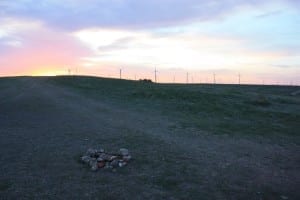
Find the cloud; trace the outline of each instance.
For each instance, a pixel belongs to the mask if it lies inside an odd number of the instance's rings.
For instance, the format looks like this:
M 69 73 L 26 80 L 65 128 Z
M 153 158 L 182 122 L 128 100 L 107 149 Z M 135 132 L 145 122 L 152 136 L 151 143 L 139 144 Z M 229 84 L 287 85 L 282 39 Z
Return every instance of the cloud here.
M 285 51 L 258 50 L 254 48 L 248 48 L 250 42 L 246 40 L 241 40 L 233 38 L 211 36 L 189 33 L 191 34 L 177 34 L 164 37 L 144 31 L 129 31 L 110 29 L 93 29 L 89 30 L 83 30 L 73 34 L 77 37 L 94 51 L 94 55 L 84 58 L 85 65 L 95 66 L 100 65 L 106 65 L 106 63 L 113 63 L 120 66 L 124 65 L 129 66 L 134 66 L 138 65 L 141 67 L 149 66 L 154 67 L 154 66 L 165 69 L 170 68 L 203 69 L 216 70 L 221 68 L 234 69 L 240 70 L 248 64 L 253 62 L 264 63 L 275 63 L 282 59 L 286 61 L 291 62 Z
M 6 53 L 10 51 L 15 48 L 18 48 L 22 46 L 22 42 L 19 40 L 15 38 L 11 37 L 3 37 L 1 38 L 0 39 L 0 52 L 2 56 Z
M 283 11 L 281 10 L 278 10 L 274 11 L 268 12 L 255 16 L 258 18 L 262 18 L 271 17 L 272 16 L 281 14 Z
M 133 0 L 80 0 L 45 0 L 41 1 L 29 0 L 20 0 L 16 1 L 6 0 L 2 0 L 0 4 L 0 17 L 6 17 L 8 16 L 18 18 L 36 20 L 61 29 L 72 30 L 77 30 L 94 27 L 119 28 L 144 28 L 168 26 L 174 24 L 193 21 L 204 21 L 219 18 L 239 8 L 249 6 L 258 7 L 275 1 L 269 0 L 264 1 L 256 0 L 234 0 L 213 1 L 201 0 L 153 0 L 149 1 Z M 299 8 L 297 1 L 291 1 L 277 0 L 276 2 L 280 2 L 289 4 Z
M 120 66 L 133 68 L 131 78 L 139 69 L 141 74 L 148 69 L 148 74 L 152 76 L 155 65 L 162 75 L 164 69 L 175 68 L 186 70 L 216 70 L 225 68 L 234 71 L 248 71 L 252 74 L 261 71 L 271 72 L 270 67 L 275 70 L 291 72 L 299 68 L 299 32 L 296 25 L 299 20 L 300 1 L 292 0 L 225 0 L 221 1 L 193 0 L 153 0 L 149 1 L 135 0 L 35 0 L 0 0 L 0 72 L 6 74 L 30 74 L 34 71 L 49 69 L 64 70 L 69 66 L 79 66 L 91 73 L 104 71 L 101 67 L 112 68 L 111 74 L 117 72 Z M 181 79 L 185 81 L 184 74 Z M 251 63 L 259 63 L 252 66 Z M 166 77 L 170 75 L 166 71 Z M 98 66 L 102 70 L 97 70 Z
M 0 50 L 1 54 L 0 59 L 0 68 L 1 74 L 12 75 L 26 74 L 31 75 L 36 71 L 42 71 L 48 69 L 59 71 L 60 70 L 66 70 L 66 68 L 78 65 L 81 57 L 88 56 L 92 54 L 90 49 L 89 49 L 74 37 L 67 33 L 59 32 L 51 30 L 41 25 L 36 24 L 29 29 L 25 28 L 31 25 L 25 21 L 19 21 L 17 26 L 6 24 L 1 24 L 0 29 L 4 27 L 8 34 L 10 35 L 0 38 Z
M 274 67 L 285 68 L 300 68 L 300 65 L 290 65 L 284 64 L 286 65 L 282 64 L 274 64 L 270 66 Z
M 119 39 L 118 39 L 114 41 L 110 44 L 106 45 L 100 45 L 98 48 L 99 51 L 101 52 L 105 52 L 112 51 L 117 49 L 121 50 L 119 49 L 125 49 L 129 47 L 135 40 L 135 38 L 133 37 L 124 37 Z

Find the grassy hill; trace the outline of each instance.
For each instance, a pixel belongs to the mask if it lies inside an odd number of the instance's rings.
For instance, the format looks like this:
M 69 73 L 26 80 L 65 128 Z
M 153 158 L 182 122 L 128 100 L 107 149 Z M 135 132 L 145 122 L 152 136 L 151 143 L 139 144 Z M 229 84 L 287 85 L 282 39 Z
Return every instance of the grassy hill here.
M 295 86 L 214 85 L 198 84 L 189 85 L 181 84 L 158 84 L 134 81 L 90 77 L 63 76 L 59 77 L 24 77 L 0 79 L 0 146 L 1 150 L 0 165 L 0 199 L 200 199 L 281 199 L 287 197 L 291 199 L 299 199 L 300 157 L 299 139 L 300 117 L 300 96 L 290 94 L 300 89 Z M 101 147 L 109 151 L 116 151 L 122 147 L 128 148 L 135 159 L 126 167 L 113 172 L 108 170 L 91 172 L 77 160 L 89 147 Z
M 146 109 L 158 111 L 161 115 L 175 118 L 179 121 L 174 128 L 179 127 L 194 127 L 210 133 L 216 134 L 229 133 L 227 134 L 274 135 L 279 135 L 286 134 L 295 135 L 299 132 L 295 127 L 299 126 L 300 100 L 299 96 L 291 96 L 291 93 L 300 89 L 299 87 L 281 86 L 217 85 L 210 85 L 163 84 L 157 84 L 145 83 L 114 79 L 103 79 L 87 77 L 58 77 L 51 80 L 51 82 L 63 87 L 67 87 L 86 96 L 96 99 L 106 100 L 124 106 L 136 107 L 136 109 Z

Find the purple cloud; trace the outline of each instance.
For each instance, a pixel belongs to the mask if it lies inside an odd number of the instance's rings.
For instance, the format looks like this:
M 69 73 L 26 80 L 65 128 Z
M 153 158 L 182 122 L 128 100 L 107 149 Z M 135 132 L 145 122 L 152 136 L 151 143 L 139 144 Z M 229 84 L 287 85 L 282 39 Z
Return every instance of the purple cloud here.
M 144 28 L 168 26 L 174 24 L 196 20 L 199 21 L 211 20 L 225 15 L 242 6 L 257 6 L 275 1 L 245 0 L 228 0 L 218 1 L 196 0 L 153 0 L 149 1 L 133 0 L 87 0 L 83 1 L 77 0 L 43 0 L 39 1 L 29 0 L 19 0 L 17 1 L 5 0 L 0 1 L 0 17 L 12 17 L 29 19 L 41 21 L 51 26 L 63 29 L 74 30 L 93 27 Z M 299 2 L 291 0 L 289 1 L 277 0 L 280 2 L 286 2 L 299 8 Z

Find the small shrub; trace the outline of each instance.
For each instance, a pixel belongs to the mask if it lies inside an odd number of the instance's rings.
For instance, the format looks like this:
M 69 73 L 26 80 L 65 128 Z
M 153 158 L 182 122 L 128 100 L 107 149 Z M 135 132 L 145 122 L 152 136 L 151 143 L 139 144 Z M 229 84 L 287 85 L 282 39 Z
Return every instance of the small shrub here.
M 139 82 L 148 83 L 153 83 L 151 79 L 139 79 Z

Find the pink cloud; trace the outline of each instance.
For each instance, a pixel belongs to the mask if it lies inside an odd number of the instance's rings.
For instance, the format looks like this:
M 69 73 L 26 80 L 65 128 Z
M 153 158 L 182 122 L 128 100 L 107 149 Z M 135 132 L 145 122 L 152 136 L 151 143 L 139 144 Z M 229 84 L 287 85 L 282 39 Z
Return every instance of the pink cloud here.
M 0 66 L 1 70 L 0 75 L 32 75 L 35 73 L 49 70 L 56 71 L 67 71 L 68 68 L 73 67 L 79 64 L 81 58 L 92 54 L 91 50 L 85 46 L 70 34 L 50 30 L 42 26 L 38 26 L 33 29 L 35 30 L 25 31 L 21 31 L 16 33 L 20 41 L 20 45 L 7 48 L 0 58 Z

